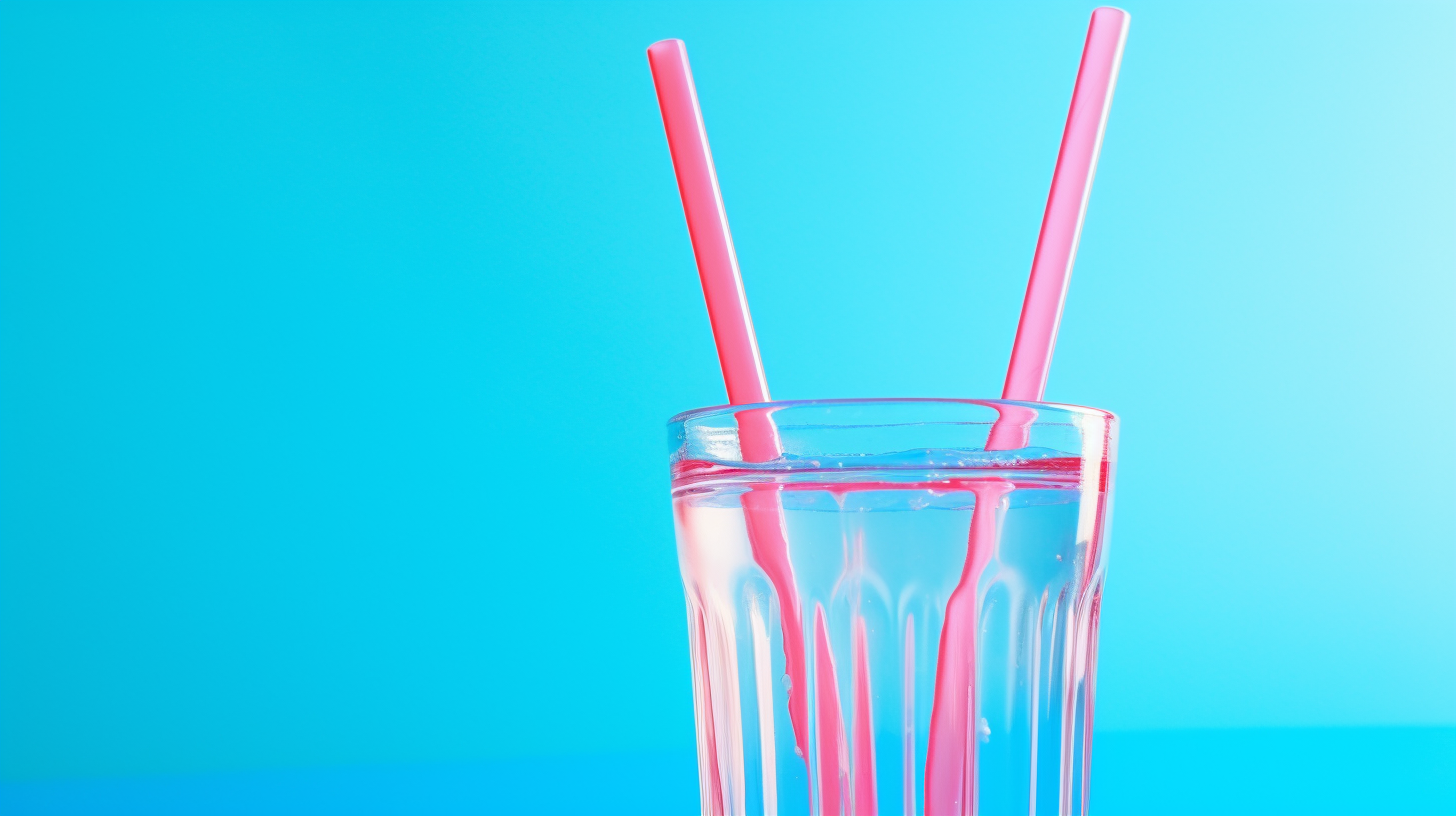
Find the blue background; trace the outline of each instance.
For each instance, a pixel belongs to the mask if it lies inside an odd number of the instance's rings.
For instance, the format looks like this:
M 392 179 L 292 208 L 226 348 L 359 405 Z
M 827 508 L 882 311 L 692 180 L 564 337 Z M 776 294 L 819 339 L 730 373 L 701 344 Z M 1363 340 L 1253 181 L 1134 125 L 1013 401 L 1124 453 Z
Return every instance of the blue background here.
M 692 812 L 697 803 L 685 628 L 667 502 L 665 419 L 724 396 L 643 49 L 664 36 L 687 41 L 774 396 L 993 396 L 999 391 L 1091 4 L 40 4 L 0 3 L 0 809 L 7 813 Z M 1047 398 L 1114 409 L 1124 422 L 1099 684 L 1096 812 L 1456 812 L 1456 543 L 1451 522 L 1456 371 L 1456 5 L 1127 2 L 1133 22 Z

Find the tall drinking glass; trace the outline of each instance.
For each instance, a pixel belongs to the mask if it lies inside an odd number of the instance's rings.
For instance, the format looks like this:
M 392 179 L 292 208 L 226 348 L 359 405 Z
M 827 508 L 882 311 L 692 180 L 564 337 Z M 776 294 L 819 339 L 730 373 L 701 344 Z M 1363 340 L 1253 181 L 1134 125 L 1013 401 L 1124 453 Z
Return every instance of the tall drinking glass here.
M 834 400 L 709 408 L 682 414 L 670 421 L 672 492 L 678 551 L 687 602 L 703 814 L 929 814 L 1086 814 L 1098 625 L 1111 503 L 1117 420 L 1108 411 L 1060 405 L 992 400 Z

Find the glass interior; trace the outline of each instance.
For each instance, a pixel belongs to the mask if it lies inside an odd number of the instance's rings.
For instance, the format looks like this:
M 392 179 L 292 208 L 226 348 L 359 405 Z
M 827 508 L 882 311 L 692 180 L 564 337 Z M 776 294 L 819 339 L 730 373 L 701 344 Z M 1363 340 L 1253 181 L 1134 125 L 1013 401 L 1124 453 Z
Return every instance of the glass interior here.
M 1116 417 L 1095 409 L 1003 401 L 873 400 L 800 402 L 704 409 L 677 416 L 670 425 L 673 505 L 690 630 L 703 813 L 716 814 L 856 814 L 1085 813 L 1088 795 L 1098 613 L 1104 570 L 1116 433 Z

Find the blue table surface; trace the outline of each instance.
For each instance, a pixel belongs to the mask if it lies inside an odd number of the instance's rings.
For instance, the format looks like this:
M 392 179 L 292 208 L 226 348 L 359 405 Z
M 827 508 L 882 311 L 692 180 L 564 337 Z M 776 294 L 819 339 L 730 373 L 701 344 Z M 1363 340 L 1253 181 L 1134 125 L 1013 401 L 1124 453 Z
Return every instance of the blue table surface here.
M 686 814 L 698 812 L 694 754 L 680 751 L 642 754 L 525 757 L 431 765 L 247 770 L 180 776 L 0 781 L 0 812 L 13 816 L 48 814 L 144 814 L 148 816 L 229 814 Z M 1456 814 L 1456 728 L 1340 728 L 1201 730 L 1098 733 L 1094 751 L 1093 814 L 1245 813 Z

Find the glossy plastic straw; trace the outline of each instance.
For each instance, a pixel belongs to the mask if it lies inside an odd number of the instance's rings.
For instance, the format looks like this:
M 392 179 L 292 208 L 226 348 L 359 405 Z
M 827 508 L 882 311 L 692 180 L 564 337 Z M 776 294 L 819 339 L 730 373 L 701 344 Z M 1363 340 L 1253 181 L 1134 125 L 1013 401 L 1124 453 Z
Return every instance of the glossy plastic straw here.
M 727 390 L 730 404 L 751 404 L 771 401 L 722 199 L 684 43 L 676 38 L 657 42 L 647 50 L 692 243 Z
M 1093 12 L 1051 186 L 1003 393 L 1003 400 L 1041 401 L 1044 391 L 1067 288 L 1075 258 L 1131 17 L 1119 8 L 1101 7 Z
M 648 55 L 730 404 L 739 405 L 769 402 L 770 398 L 684 42 L 671 38 L 649 46 Z M 791 565 L 779 497 L 771 485 L 755 485 L 741 497 L 752 554 L 769 579 L 781 604 L 781 630 L 790 689 L 788 707 L 799 755 L 808 758 L 808 690 L 803 615 Z M 749 462 L 767 462 L 781 456 L 780 443 L 769 407 L 750 408 L 736 414 L 742 458 Z M 821 785 L 821 800 L 839 775 L 839 766 L 832 758 Z M 722 804 L 715 771 L 711 776 L 709 812 L 717 812 Z M 832 665 L 824 674 L 832 680 Z
M 1127 34 L 1130 16 L 1118 8 L 1100 7 L 1092 15 L 1047 204 L 1002 399 L 1037 402 L 1041 400 Z M 927 750 L 925 785 L 925 813 L 972 814 L 977 809 L 976 642 L 981 603 L 975 591 L 998 536 L 1000 505 L 1011 484 L 997 480 L 976 486 L 965 570 L 945 609 Z M 987 450 L 1013 450 L 1027 446 L 1036 411 L 1031 406 L 1002 404 L 986 445 Z M 1064 787 L 1061 808 L 1065 813 L 1070 801 Z

